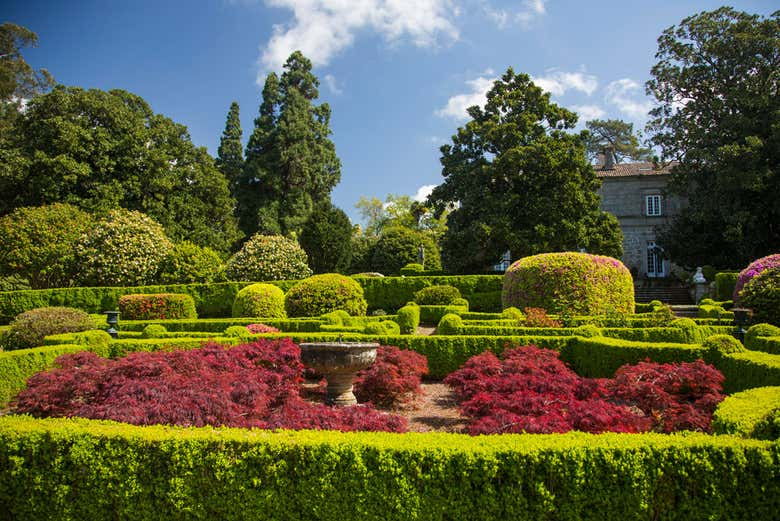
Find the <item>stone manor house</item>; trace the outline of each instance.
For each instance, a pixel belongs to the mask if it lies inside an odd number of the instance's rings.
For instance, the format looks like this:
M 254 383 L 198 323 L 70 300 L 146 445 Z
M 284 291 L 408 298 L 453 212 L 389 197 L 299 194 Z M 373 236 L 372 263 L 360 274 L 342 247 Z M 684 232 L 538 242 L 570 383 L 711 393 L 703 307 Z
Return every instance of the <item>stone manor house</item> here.
M 601 197 L 601 209 L 611 213 L 617 217 L 624 236 L 623 243 L 623 262 L 630 269 L 635 280 L 664 278 L 670 275 L 671 264 L 668 259 L 664 259 L 663 252 L 656 242 L 655 228 L 669 222 L 679 211 L 685 200 L 679 197 L 670 197 L 665 194 L 665 189 L 670 177 L 670 168 L 674 165 L 659 166 L 648 162 L 616 164 L 607 160 L 605 163 L 595 167 L 595 171 L 602 183 L 599 193 Z

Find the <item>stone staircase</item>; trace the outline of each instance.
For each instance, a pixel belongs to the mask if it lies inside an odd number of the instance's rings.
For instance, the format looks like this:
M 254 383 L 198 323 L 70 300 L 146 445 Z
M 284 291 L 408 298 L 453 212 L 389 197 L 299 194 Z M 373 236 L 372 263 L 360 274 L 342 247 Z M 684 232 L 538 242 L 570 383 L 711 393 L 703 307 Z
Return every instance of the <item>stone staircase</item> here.
M 689 288 L 685 287 L 678 287 L 635 287 L 635 301 L 645 303 L 649 302 L 653 300 L 658 300 L 666 304 L 673 305 L 689 306 L 694 304 L 691 297 Z

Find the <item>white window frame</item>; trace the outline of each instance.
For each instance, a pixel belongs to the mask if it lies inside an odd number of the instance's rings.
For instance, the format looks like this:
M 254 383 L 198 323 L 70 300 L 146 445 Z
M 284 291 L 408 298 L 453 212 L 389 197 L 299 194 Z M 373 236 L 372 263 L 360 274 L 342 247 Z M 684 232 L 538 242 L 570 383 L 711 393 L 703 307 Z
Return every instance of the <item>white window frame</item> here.
M 662 216 L 662 196 L 659 194 L 654 194 L 652 195 L 647 195 L 645 198 L 645 215 L 654 217 L 655 216 Z
M 666 272 L 662 255 L 657 250 L 655 241 L 648 241 L 647 246 L 647 270 L 646 272 L 648 277 L 653 278 L 665 277 Z

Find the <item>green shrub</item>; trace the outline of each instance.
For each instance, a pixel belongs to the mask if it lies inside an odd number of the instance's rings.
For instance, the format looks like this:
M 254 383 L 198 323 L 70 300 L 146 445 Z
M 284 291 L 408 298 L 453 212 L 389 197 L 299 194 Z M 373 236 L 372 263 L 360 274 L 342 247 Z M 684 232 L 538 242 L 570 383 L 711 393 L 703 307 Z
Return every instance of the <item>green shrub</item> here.
M 459 315 L 450 313 L 443 316 L 439 322 L 437 328 L 437 333 L 444 335 L 455 335 L 459 333 L 459 329 L 463 326 L 463 321 Z
M 30 287 L 38 288 L 71 286 L 80 268 L 76 261 L 77 244 L 82 234 L 88 231 L 93 224 L 89 214 L 69 204 L 58 203 L 39 207 L 21 207 L 0 218 L 0 276 L 19 277 L 27 281 Z M 16 289 L 10 287 L 4 290 Z
M 450 302 L 450 305 L 453 306 L 461 307 L 465 307 L 468 312 L 469 306 L 469 301 L 463 298 L 456 298 Z
M 600 328 L 592 324 L 587 324 L 576 327 L 574 330 L 574 335 L 587 338 L 602 336 L 602 332 Z
M 400 269 L 400 275 L 405 276 L 418 276 L 423 274 L 424 270 L 423 264 L 415 263 L 409 263 Z
M 414 334 L 420 322 L 420 310 L 419 306 L 413 303 L 409 303 L 398 310 L 397 315 L 400 328 L 402 334 Z
M 108 215 L 96 224 L 80 239 L 77 247 L 79 268 L 78 278 L 80 283 L 87 286 L 136 286 L 158 282 L 160 272 L 166 260 L 171 254 L 173 246 L 160 225 L 151 218 L 139 212 L 121 209 L 110 211 Z
M 507 319 L 511 319 L 520 321 L 525 319 L 525 315 L 517 307 L 511 306 L 503 310 L 500 315 L 503 318 Z
M 619 260 L 608 257 L 572 252 L 542 254 L 523 258 L 514 263 L 507 271 L 504 277 L 502 296 L 502 303 L 504 307 L 514 306 L 520 308 L 542 308 L 551 313 L 567 312 L 577 315 L 593 315 L 604 314 L 610 309 L 622 313 L 634 313 L 634 291 L 633 280 L 629 271 Z
M 366 314 L 367 306 L 362 287 L 353 279 L 339 274 L 323 274 L 313 276 L 301 281 L 291 288 L 285 296 L 285 306 L 288 316 L 292 317 L 319 316 L 327 312 L 341 309 L 353 316 L 362 316 Z
M 745 351 L 745 348 L 740 341 L 730 335 L 714 335 L 709 337 L 703 342 L 702 347 L 707 351 L 706 355 L 708 360 L 717 363 L 717 360 L 726 355 Z
M 194 300 L 190 295 L 182 294 L 162 293 L 160 294 L 133 294 L 121 296 L 118 301 L 118 306 L 121 316 L 125 320 L 181 319 L 192 318 L 197 318 Z
M 694 344 L 703 342 L 704 338 L 701 334 L 699 327 L 695 321 L 689 318 L 684 317 L 673 320 L 669 325 L 677 328 L 681 330 L 685 339 L 685 343 Z
M 245 287 L 238 292 L 232 306 L 232 317 L 239 317 L 285 318 L 286 314 L 284 302 L 284 292 L 277 286 L 269 284 L 257 283 Z
M 237 326 L 231 326 L 225 329 L 224 334 L 227 337 L 238 338 L 242 340 L 245 340 L 252 336 L 251 334 L 245 326 L 235 325 Z
M 425 269 L 441 270 L 441 264 L 439 251 L 433 240 L 429 235 L 405 227 L 391 227 L 384 230 L 373 248 L 371 264 L 373 270 L 386 274 L 396 275 L 400 273 L 400 269 L 410 263 L 416 262 L 418 258 L 418 248 L 422 244 L 425 255 Z
M 757 322 L 764 322 L 780 326 L 780 267 L 775 267 L 763 271 L 749 280 L 742 289 L 740 300 L 741 306 L 749 308 L 753 310 L 753 320 Z M 780 263 L 780 255 L 777 255 L 778 261 Z
M 739 274 L 738 272 L 720 272 L 715 275 L 715 298 L 719 301 L 723 301 L 732 299 Z
M 731 317 L 729 318 L 733 318 L 733 313 L 728 312 L 722 307 L 718 305 L 704 304 L 702 300 L 698 308 L 698 316 L 701 318 L 714 318 L 716 319 L 721 318 L 725 319 Z
M 663 306 L 664 304 L 659 300 L 651 300 L 649 303 L 652 309 Z
M 756 387 L 771 386 L 780 386 L 780 355 L 746 350 L 721 357 L 716 363 L 717 368 L 725 375 L 724 391 L 729 394 Z
M 765 323 L 759 323 L 751 326 L 746 332 L 744 342 L 747 349 L 759 351 L 767 351 L 764 347 L 764 343 L 758 339 L 761 337 L 780 337 L 780 327 Z
M 347 324 L 350 318 L 349 313 L 341 309 L 338 309 L 321 315 L 320 318 L 324 320 L 326 325 L 343 325 Z
M 307 255 L 296 241 L 280 236 L 256 234 L 249 239 L 226 263 L 226 276 L 228 280 L 251 281 L 298 280 L 309 276 L 313 273 L 307 264 Z
M 328 197 L 325 202 L 318 205 L 310 215 L 299 236 L 299 243 L 307 255 L 310 268 L 317 274 L 333 272 L 347 273 L 351 262 L 352 252 L 352 225 L 349 218 L 344 211 L 332 205 Z
M 142 331 L 141 338 L 147 339 L 156 338 L 163 338 L 167 332 L 165 326 L 158 324 L 150 324 L 145 327 Z
M 414 294 L 414 302 L 420 305 L 446 305 L 450 304 L 456 299 L 460 299 L 461 297 L 459 290 L 453 286 L 447 285 L 436 285 L 421 289 Z
M 396 322 L 388 320 L 383 321 L 367 322 L 363 330 L 364 334 L 373 335 L 400 335 L 400 327 Z
M 753 438 L 774 440 L 780 438 L 780 430 L 775 428 L 780 425 L 776 421 L 776 416 L 780 406 L 780 387 L 760 387 L 736 393 L 725 398 L 717 407 L 713 416 L 713 431 L 717 434 L 731 434 L 749 438 Z
M 86 331 L 93 328 L 93 322 L 87 313 L 77 309 L 65 307 L 44 307 L 25 312 L 17 316 L 12 322 L 7 330 L 3 333 L 2 346 L 4 350 L 25 349 L 43 345 L 44 337 L 55 334 Z
M 199 246 L 189 241 L 175 243 L 170 254 L 163 264 L 161 279 L 162 283 L 171 284 L 206 283 L 224 280 L 225 266 L 219 254 L 211 248 Z

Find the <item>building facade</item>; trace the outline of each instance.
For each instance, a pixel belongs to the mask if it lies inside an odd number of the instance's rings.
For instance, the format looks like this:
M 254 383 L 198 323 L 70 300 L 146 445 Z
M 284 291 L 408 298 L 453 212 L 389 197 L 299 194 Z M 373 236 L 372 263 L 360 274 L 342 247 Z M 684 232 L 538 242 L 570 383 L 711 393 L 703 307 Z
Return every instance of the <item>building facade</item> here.
M 607 164 L 594 168 L 602 183 L 599 193 L 601 197 L 601 209 L 615 215 L 620 225 L 623 235 L 623 262 L 631 271 L 636 280 L 647 278 L 651 279 L 669 277 L 672 266 L 669 260 L 665 258 L 662 248 L 656 243 L 656 229 L 669 223 L 685 203 L 684 197 L 669 197 L 666 193 L 666 187 L 669 181 L 671 165 L 660 167 L 651 163 L 628 163 L 624 164 Z

